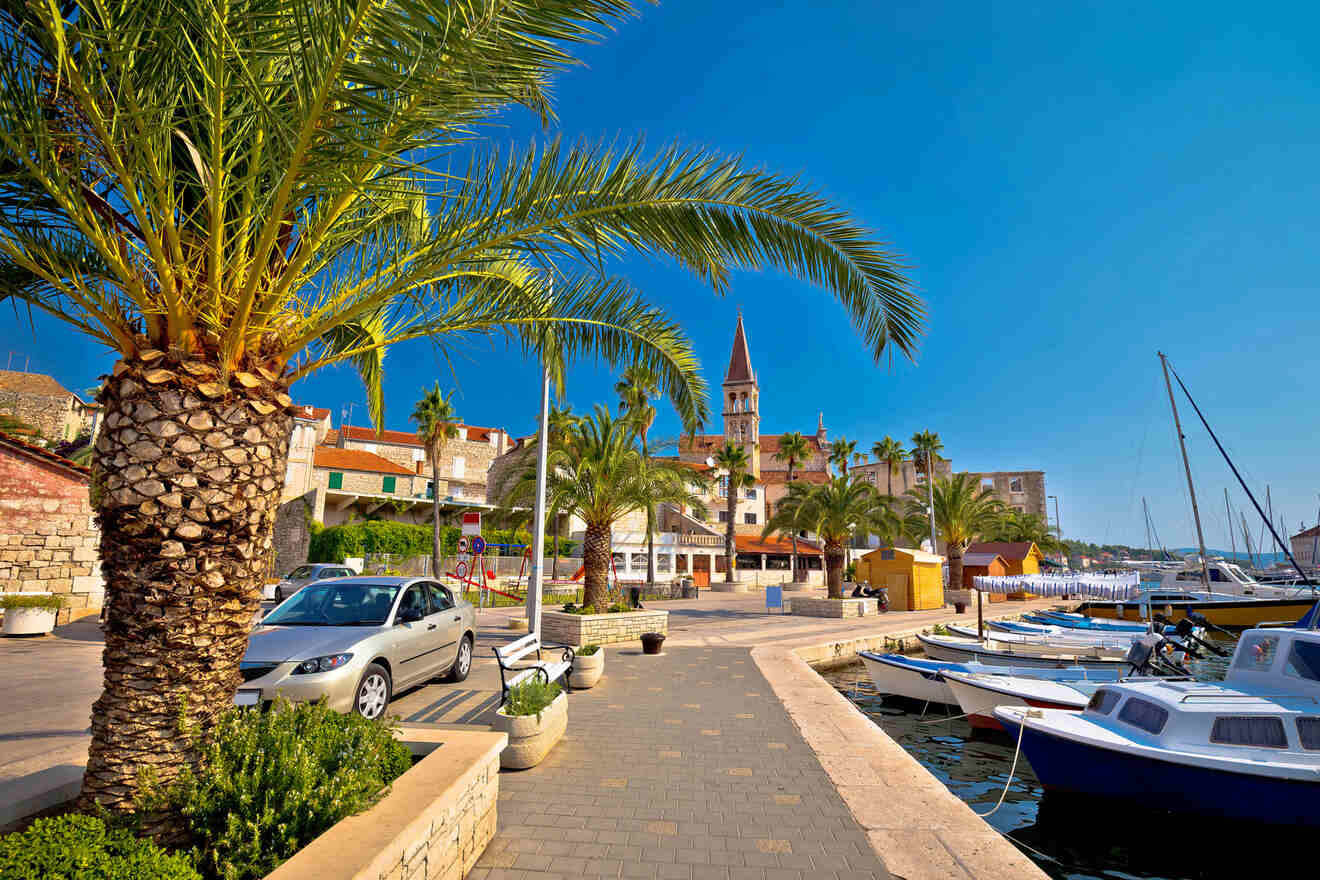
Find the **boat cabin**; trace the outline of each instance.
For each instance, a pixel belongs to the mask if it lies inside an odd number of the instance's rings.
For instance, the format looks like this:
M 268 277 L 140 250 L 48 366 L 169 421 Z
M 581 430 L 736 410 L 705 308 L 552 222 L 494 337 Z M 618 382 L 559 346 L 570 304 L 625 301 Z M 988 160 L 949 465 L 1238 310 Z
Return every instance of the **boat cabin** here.
M 1237 565 L 1221 559 L 1210 559 L 1206 564 L 1211 591 L 1245 595 L 1253 595 L 1260 584 Z M 1161 582 L 1161 588 L 1168 589 L 1195 590 L 1202 585 L 1202 571 L 1199 559 L 1193 559 L 1177 569 L 1164 572 Z

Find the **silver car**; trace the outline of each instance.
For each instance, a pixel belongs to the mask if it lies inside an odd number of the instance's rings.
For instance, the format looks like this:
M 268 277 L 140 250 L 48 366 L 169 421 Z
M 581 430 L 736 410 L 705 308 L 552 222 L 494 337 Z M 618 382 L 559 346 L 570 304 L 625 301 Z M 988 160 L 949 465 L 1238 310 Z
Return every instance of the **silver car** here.
M 284 577 L 275 585 L 272 597 L 278 604 L 296 593 L 305 585 L 324 579 L 351 576 L 356 573 L 343 564 L 310 563 L 298 567 Z
M 255 705 L 281 696 L 294 702 L 325 698 L 331 708 L 341 712 L 354 711 L 372 720 L 382 716 L 393 693 L 444 675 L 451 681 L 464 681 L 471 669 L 476 627 L 473 607 L 442 585 L 426 578 L 359 576 L 309 584 L 272 611 L 251 635 L 248 649 L 240 665 L 243 681 L 234 699 L 237 705 Z

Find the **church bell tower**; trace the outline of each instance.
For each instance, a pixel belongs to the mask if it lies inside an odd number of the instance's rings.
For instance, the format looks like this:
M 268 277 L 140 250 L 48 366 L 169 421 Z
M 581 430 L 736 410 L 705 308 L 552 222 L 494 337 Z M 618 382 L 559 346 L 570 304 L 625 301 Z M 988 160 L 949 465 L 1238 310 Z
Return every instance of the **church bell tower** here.
M 729 366 L 722 384 L 723 398 L 723 421 L 725 438 L 741 445 L 746 451 L 751 462 L 751 472 L 756 479 L 760 480 L 760 459 L 757 449 L 759 442 L 759 387 L 751 363 L 741 312 L 739 311 Z

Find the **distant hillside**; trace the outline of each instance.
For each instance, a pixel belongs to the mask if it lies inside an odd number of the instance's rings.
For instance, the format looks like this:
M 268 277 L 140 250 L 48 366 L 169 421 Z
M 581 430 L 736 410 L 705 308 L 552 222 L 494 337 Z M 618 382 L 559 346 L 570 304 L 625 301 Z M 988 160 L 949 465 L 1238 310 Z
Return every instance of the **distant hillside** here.
M 1276 563 L 1287 563 L 1287 557 L 1280 552 L 1255 554 L 1258 564 L 1268 567 Z M 1231 551 L 1207 548 L 1207 555 L 1212 556 L 1220 556 L 1226 559 L 1232 559 L 1243 562 L 1249 562 L 1250 558 L 1245 552 L 1239 551 L 1235 554 Z M 1199 553 L 1197 547 L 1172 549 L 1169 551 L 1176 556 L 1195 555 Z

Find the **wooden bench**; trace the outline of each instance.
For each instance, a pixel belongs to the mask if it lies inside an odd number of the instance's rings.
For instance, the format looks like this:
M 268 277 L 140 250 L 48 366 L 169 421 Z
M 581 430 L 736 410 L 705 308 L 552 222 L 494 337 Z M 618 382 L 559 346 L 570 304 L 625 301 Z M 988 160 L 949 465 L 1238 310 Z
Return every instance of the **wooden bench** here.
M 509 689 L 533 677 L 539 677 L 548 684 L 563 677 L 565 689 L 569 689 L 568 678 L 575 656 L 573 649 L 567 646 L 543 645 L 538 634 L 532 633 L 502 647 L 493 647 L 500 668 L 502 691 L 502 700 L 507 699 Z M 560 660 L 546 660 L 542 658 L 542 648 L 560 653 Z M 534 653 L 535 661 L 525 659 Z

